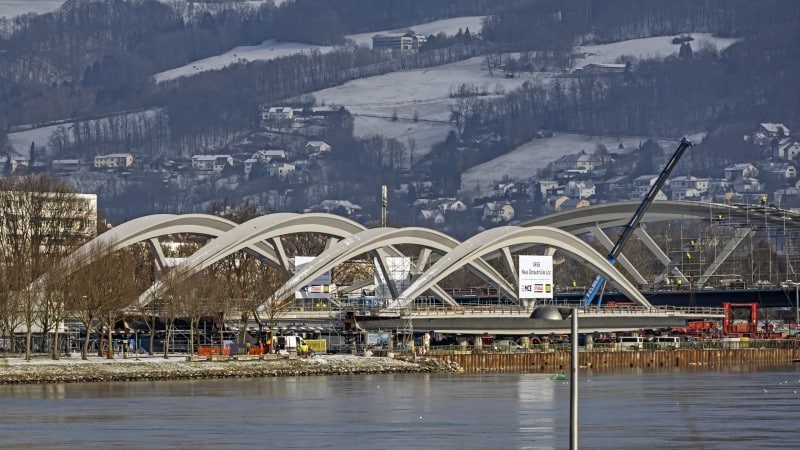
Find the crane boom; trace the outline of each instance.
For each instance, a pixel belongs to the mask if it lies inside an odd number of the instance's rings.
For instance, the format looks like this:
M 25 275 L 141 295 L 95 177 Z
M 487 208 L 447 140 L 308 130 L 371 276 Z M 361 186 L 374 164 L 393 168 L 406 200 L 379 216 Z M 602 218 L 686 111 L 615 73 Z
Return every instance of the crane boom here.
M 653 201 L 674 168 L 688 147 L 695 145 L 685 137 L 683 137 L 671 158 L 645 196 L 643 200 L 630 220 L 625 226 L 620 236 L 608 254 L 607 259 L 612 265 L 616 263 L 617 258 L 621 252 L 622 248 L 636 229 L 645 213 Z M 605 280 L 603 276 L 598 274 L 594 279 L 584 297 L 583 306 L 589 306 L 594 300 L 603 285 Z

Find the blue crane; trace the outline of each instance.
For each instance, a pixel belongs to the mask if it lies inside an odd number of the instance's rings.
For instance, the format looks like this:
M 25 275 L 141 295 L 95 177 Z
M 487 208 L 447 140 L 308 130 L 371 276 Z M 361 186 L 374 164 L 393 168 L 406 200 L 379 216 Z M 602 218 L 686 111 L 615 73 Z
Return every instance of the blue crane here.
M 676 150 L 644 198 L 631 219 L 625 226 L 620 236 L 615 244 L 608 254 L 607 259 L 612 265 L 615 264 L 623 246 L 629 239 L 640 222 L 643 216 L 653 201 L 672 171 L 687 148 L 695 144 L 683 136 Z M 603 276 L 598 274 L 594 279 L 584 297 L 583 306 L 590 306 L 603 287 L 605 280 Z M 598 299 L 598 306 L 602 300 L 602 295 Z

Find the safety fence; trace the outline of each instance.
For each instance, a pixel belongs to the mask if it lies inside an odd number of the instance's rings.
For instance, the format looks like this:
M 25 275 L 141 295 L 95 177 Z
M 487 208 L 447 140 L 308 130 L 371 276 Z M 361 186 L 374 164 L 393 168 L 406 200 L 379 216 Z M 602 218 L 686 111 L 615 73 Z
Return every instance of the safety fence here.
M 702 368 L 722 368 L 727 366 L 762 365 L 778 365 L 791 364 L 798 359 L 797 348 L 741 348 L 739 349 L 687 349 L 665 350 L 617 351 L 580 352 L 578 360 L 580 368 L 595 370 L 635 369 Z M 498 372 L 549 373 L 570 370 L 570 351 L 558 351 L 557 352 L 511 353 L 436 354 L 431 356 L 444 361 L 456 363 L 466 372 Z

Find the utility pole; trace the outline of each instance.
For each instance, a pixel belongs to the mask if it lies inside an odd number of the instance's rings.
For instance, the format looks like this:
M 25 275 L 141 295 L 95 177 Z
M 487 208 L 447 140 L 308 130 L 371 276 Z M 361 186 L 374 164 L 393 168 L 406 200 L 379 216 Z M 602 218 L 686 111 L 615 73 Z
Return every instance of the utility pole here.
M 578 341 L 579 337 L 578 328 L 578 308 L 572 308 L 571 321 L 571 357 L 570 366 L 571 370 L 570 385 L 570 441 L 569 450 L 578 450 L 578 385 L 579 381 L 578 376 Z
M 381 189 L 381 227 L 387 227 L 387 209 L 388 203 L 387 186 L 382 184 Z

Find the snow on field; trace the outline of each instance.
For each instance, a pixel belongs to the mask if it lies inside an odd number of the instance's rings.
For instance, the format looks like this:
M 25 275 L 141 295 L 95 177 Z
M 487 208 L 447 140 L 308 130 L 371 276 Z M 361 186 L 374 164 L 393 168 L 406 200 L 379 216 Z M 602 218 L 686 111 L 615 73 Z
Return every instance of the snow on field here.
M 628 150 L 637 148 L 647 138 L 631 137 L 605 137 L 571 134 L 556 134 L 552 137 L 534 140 L 522 145 L 511 152 L 487 162 L 471 168 L 462 174 L 461 191 L 466 192 L 483 193 L 490 189 L 493 184 L 501 180 L 506 176 L 512 180 L 524 181 L 536 176 L 537 171 L 563 156 L 578 153 L 583 150 L 590 154 L 594 152 L 599 144 L 604 144 L 611 153 L 620 152 L 618 148 L 620 143 Z M 669 149 L 677 145 L 677 141 L 658 141 L 663 148 Z
M 29 130 L 8 134 L 9 140 L 17 156 L 29 156 L 30 144 L 34 143 L 40 154 L 42 149 L 47 148 L 51 134 L 58 128 L 58 124 L 46 127 L 34 128 Z M 64 125 L 69 127 L 69 124 Z
M 576 48 L 575 54 L 585 54 L 585 57 L 577 58 L 573 63 L 573 68 L 581 68 L 589 64 L 610 64 L 617 63 L 619 58 L 623 56 L 631 56 L 637 59 L 660 59 L 678 53 L 681 45 L 672 43 L 672 39 L 677 36 L 659 36 L 655 37 L 630 40 L 607 44 L 582 46 Z M 694 52 L 706 45 L 714 45 L 720 52 L 735 43 L 738 39 L 715 37 L 709 33 L 687 33 L 695 39 L 689 42 Z
M 0 18 L 2 17 L 11 18 L 20 15 L 29 13 L 42 14 L 54 11 L 60 7 L 66 0 L 0 0 Z
M 413 139 L 416 144 L 415 156 L 426 154 L 434 143 L 442 140 L 452 128 L 449 118 L 452 101 L 448 94 L 462 84 L 471 85 L 488 94 L 485 98 L 513 90 L 527 81 L 545 80 L 548 75 L 539 73 L 521 73 L 518 77 L 509 79 L 504 77 L 502 72 L 495 71 L 491 76 L 481 56 L 441 66 L 393 73 L 350 81 L 340 86 L 312 92 L 318 104 L 345 106 L 355 117 L 355 135 L 360 136 L 378 134 L 397 139 L 408 146 L 408 139 Z M 415 111 L 420 121 L 413 123 Z M 399 120 L 390 120 L 395 112 Z
M 280 42 L 273 40 L 267 40 L 258 45 L 248 46 L 238 46 L 222 54 L 195 61 L 178 68 L 173 69 L 154 75 L 154 80 L 159 83 L 181 77 L 191 76 L 201 72 L 212 70 L 219 70 L 238 62 L 267 61 L 300 53 L 308 53 L 313 49 L 322 53 L 329 53 L 336 47 L 312 45 L 293 42 Z M 416 25 L 409 27 L 419 34 L 429 35 L 443 32 L 449 35 L 454 35 L 461 29 L 469 28 L 471 33 L 477 33 L 481 28 L 481 22 L 484 16 L 470 16 L 442 20 Z M 350 35 L 346 36 L 359 45 L 371 46 L 371 38 L 376 34 L 408 30 L 405 28 L 401 30 L 387 30 Z

